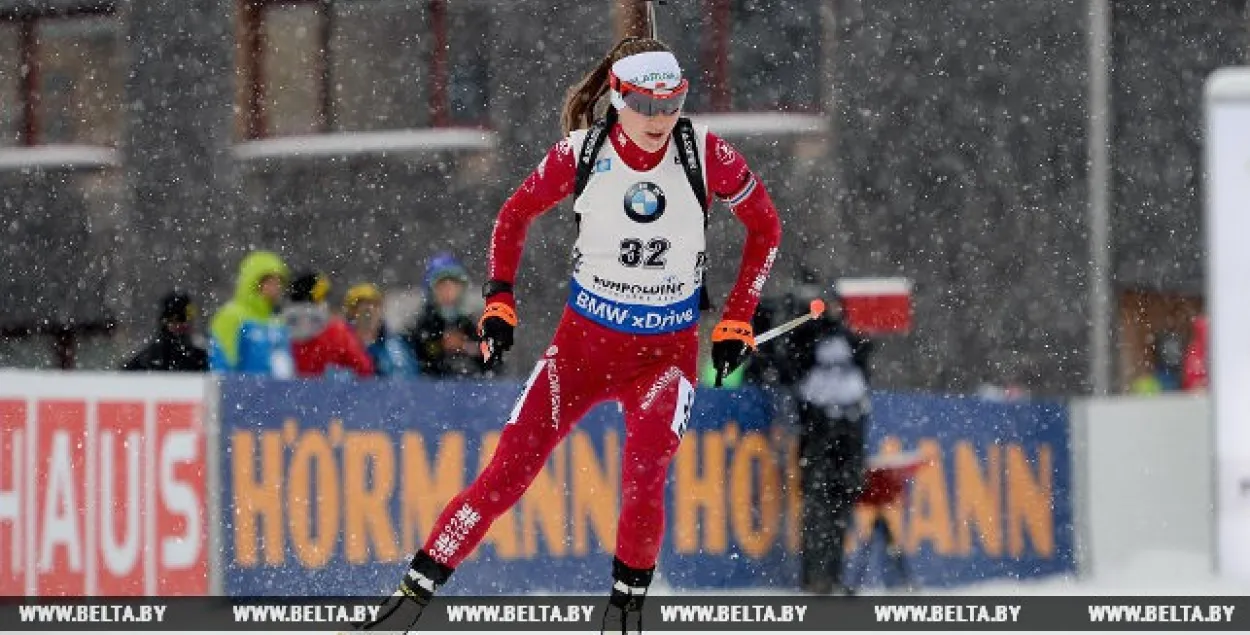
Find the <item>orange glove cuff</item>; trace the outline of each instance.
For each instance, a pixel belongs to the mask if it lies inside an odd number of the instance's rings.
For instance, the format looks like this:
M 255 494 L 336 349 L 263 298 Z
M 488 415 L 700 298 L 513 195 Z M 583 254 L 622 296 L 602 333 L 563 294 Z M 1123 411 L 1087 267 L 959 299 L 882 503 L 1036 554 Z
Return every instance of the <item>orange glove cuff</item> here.
M 517 316 L 515 310 L 508 305 L 502 302 L 492 302 L 486 306 L 484 311 L 479 321 L 478 327 L 480 332 L 485 320 L 492 317 L 502 319 L 511 326 L 515 327 L 518 322 Z
M 753 349 L 756 347 L 753 330 L 753 327 L 748 322 L 724 320 L 717 324 L 712 333 L 711 338 L 712 342 L 717 342 L 729 340 L 738 340 L 743 342 Z

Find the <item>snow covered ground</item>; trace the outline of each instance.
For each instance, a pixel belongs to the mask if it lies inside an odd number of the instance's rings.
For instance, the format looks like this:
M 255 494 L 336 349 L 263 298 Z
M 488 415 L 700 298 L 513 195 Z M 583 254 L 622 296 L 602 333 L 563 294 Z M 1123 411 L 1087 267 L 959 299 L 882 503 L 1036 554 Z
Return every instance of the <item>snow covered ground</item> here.
M 1035 581 L 1006 583 L 998 581 L 952 590 L 943 590 L 943 594 L 964 595 L 1062 595 L 1133 596 L 1142 595 L 1165 596 L 1250 596 L 1250 585 L 1220 578 L 1213 573 L 1211 563 L 1207 555 L 1184 552 L 1151 552 L 1138 556 L 1129 563 L 1106 574 L 1084 580 L 1067 577 L 1054 577 Z

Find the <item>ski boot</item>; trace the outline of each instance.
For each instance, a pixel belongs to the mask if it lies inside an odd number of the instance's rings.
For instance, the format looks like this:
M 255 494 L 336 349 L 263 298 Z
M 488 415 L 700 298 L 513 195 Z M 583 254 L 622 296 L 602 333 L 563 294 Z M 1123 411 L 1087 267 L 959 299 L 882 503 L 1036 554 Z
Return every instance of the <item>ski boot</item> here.
M 452 573 L 452 569 L 437 562 L 423 551 L 418 551 L 411 562 L 409 571 L 404 576 L 397 591 L 381 603 L 376 619 L 352 625 L 355 630 L 366 631 L 393 631 L 407 632 L 414 626 L 432 599 L 436 590 L 444 584 Z
M 654 573 L 654 567 L 647 570 L 636 569 L 626 565 L 618 559 L 613 560 L 613 575 L 614 583 L 601 627 L 601 635 L 638 635 L 642 633 L 642 606 Z

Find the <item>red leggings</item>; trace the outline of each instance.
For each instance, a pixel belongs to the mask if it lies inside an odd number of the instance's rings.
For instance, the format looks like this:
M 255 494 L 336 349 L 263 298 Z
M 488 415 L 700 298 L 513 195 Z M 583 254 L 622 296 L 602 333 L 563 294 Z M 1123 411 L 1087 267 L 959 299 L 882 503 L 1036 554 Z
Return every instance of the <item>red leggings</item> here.
M 625 412 L 625 438 L 616 557 L 631 568 L 648 569 L 656 564 L 664 529 L 665 484 L 670 460 L 678 448 L 689 414 L 696 371 L 698 342 L 696 329 L 661 335 L 630 335 L 607 329 L 566 309 L 546 355 L 537 363 L 503 431 L 493 459 L 473 483 L 445 506 L 423 548 L 437 561 L 454 569 L 476 547 L 494 520 L 520 499 L 555 448 L 590 408 L 606 400 L 618 400 Z

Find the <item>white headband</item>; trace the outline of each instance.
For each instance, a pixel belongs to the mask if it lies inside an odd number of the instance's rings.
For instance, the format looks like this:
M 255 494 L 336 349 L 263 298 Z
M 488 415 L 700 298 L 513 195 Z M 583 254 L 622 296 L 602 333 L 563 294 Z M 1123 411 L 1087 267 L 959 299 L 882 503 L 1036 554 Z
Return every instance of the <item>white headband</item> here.
M 651 90 L 672 89 L 679 85 L 682 79 L 682 72 L 677 59 L 670 51 L 649 51 L 628 56 L 619 60 L 612 65 L 612 73 L 625 82 Z M 614 89 L 611 93 L 611 101 L 616 110 L 623 110 L 626 106 L 620 95 Z

